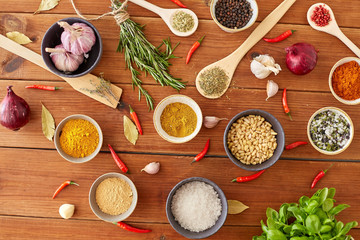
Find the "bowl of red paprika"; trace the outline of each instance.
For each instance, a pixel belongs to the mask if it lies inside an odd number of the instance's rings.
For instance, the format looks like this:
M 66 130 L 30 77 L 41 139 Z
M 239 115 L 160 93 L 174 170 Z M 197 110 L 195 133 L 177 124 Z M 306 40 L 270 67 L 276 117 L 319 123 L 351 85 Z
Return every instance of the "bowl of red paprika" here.
M 332 68 L 329 75 L 329 87 L 334 97 L 339 101 L 345 104 L 350 105 L 355 105 L 360 103 L 360 59 L 355 57 L 347 57 L 338 61 Z

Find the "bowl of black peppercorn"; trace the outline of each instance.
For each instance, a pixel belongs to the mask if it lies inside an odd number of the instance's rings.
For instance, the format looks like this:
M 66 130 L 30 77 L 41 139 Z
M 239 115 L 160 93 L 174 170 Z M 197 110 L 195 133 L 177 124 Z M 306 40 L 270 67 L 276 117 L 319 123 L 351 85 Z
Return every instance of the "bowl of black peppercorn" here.
M 258 14 L 258 8 L 256 0 L 212 0 L 210 4 L 210 12 L 213 19 L 216 24 L 223 30 L 227 32 L 234 33 L 245 30 L 254 24 L 257 18 Z

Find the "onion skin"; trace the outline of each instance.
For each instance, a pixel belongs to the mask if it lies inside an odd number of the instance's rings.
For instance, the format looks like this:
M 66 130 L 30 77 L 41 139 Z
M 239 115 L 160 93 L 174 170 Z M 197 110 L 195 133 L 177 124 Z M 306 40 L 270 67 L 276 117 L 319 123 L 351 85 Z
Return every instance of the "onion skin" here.
M 293 45 L 284 49 L 287 53 L 286 58 L 286 64 L 289 70 L 295 74 L 298 75 L 302 75 L 306 74 L 310 72 L 315 68 L 317 61 L 317 52 L 315 48 L 310 44 L 306 43 L 297 43 Z
M 30 119 L 30 108 L 26 101 L 22 98 L 16 95 L 12 90 L 12 86 L 7 86 L 7 94 L 1 103 L 0 108 L 0 124 L 9 129 L 16 131 L 27 124 Z

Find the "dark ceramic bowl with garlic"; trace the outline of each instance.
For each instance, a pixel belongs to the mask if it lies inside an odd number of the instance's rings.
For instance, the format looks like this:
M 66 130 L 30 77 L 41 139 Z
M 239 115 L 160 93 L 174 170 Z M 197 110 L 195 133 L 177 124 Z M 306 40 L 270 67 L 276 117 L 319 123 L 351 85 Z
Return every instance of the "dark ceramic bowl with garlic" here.
M 100 60 L 102 55 L 102 40 L 100 34 L 94 25 L 85 20 L 80 18 L 71 17 L 69 18 L 62 19 L 52 25 L 46 32 L 43 38 L 41 46 L 41 51 L 42 57 L 47 67 L 55 74 L 62 77 L 74 78 L 82 76 L 89 73 L 96 67 Z M 93 46 L 92 44 L 91 50 L 84 54 L 79 55 L 79 59 L 76 55 L 76 61 L 73 60 L 74 58 L 71 59 L 70 64 L 64 62 L 65 57 L 58 57 L 56 64 L 60 64 L 63 68 L 73 68 L 78 65 L 77 69 L 73 71 L 67 71 L 59 70 L 55 65 L 51 56 L 51 53 L 46 51 L 46 48 L 54 48 L 62 43 L 61 38 L 62 33 L 64 32 L 64 28 L 59 26 L 58 22 L 65 22 L 71 25 L 75 23 L 81 23 L 86 25 L 92 29 L 94 35 L 83 35 L 87 42 L 95 37 L 95 41 Z M 66 52 L 70 53 L 69 51 Z

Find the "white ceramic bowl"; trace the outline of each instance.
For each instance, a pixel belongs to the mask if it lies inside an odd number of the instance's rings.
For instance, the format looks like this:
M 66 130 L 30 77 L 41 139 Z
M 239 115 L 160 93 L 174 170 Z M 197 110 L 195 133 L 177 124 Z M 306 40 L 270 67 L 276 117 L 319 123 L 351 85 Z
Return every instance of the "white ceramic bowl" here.
M 352 57 L 347 57 L 338 61 L 332 68 L 329 75 L 329 87 L 331 91 L 331 92 L 336 99 L 341 102 L 348 105 L 356 105 L 360 103 L 360 98 L 353 100 L 346 100 L 338 96 L 335 92 L 332 86 L 332 78 L 333 74 L 337 67 L 343 64 L 352 61 L 356 61 L 359 65 L 360 63 L 360 58 Z
M 115 222 L 122 221 L 129 217 L 135 209 L 137 204 L 138 199 L 138 195 L 137 190 L 133 182 L 126 176 L 122 174 L 113 172 L 114 173 L 108 173 L 104 174 L 96 179 L 92 185 L 89 192 L 89 204 L 94 214 L 99 218 L 105 221 L 110 222 Z M 110 215 L 105 213 L 101 211 L 97 203 L 96 202 L 96 190 L 99 184 L 104 180 L 108 178 L 116 178 L 120 178 L 124 180 L 130 185 L 133 195 L 133 199 L 129 209 L 125 212 L 123 214 L 117 215 Z
M 258 16 L 258 6 L 256 0 L 247 0 L 250 4 L 251 7 L 253 11 L 252 12 L 253 14 L 249 21 L 244 27 L 236 29 L 229 28 L 224 26 L 216 19 L 215 10 L 215 6 L 218 0 L 212 0 L 210 4 L 210 10 L 211 16 L 216 24 L 223 30 L 226 32 L 233 33 L 239 32 L 244 30 L 252 26 L 255 22 Z
M 75 115 L 73 115 L 69 116 L 62 120 L 56 128 L 55 132 L 54 139 L 55 146 L 59 154 L 66 160 L 70 162 L 77 163 L 83 163 L 89 161 L 95 157 L 99 152 L 102 146 L 103 142 L 103 137 L 101 129 L 97 122 L 93 119 L 88 116 L 79 114 Z M 93 124 L 96 128 L 98 132 L 99 136 L 99 142 L 97 147 L 93 153 L 85 157 L 81 158 L 76 158 L 69 155 L 62 150 L 60 143 L 60 135 L 65 124 L 67 122 L 73 119 L 83 119 L 88 121 Z
M 155 128 L 157 132 L 161 137 L 167 141 L 174 143 L 182 143 L 187 142 L 194 138 L 199 132 L 202 126 L 203 119 L 201 110 L 197 103 L 192 99 L 191 98 L 184 95 L 170 95 L 162 100 L 157 106 L 155 109 L 153 116 L 153 120 Z M 168 134 L 162 129 L 160 117 L 161 117 L 162 113 L 166 106 L 172 103 L 176 103 L 177 102 L 184 103 L 192 108 L 196 114 L 197 118 L 197 124 L 195 129 L 193 133 L 185 137 L 177 137 L 171 136 Z
M 352 121 L 348 114 L 342 110 L 338 108 L 332 107 L 325 107 L 316 111 L 310 118 L 308 122 L 307 129 L 307 133 L 309 141 L 314 148 L 321 153 L 327 155 L 335 155 L 340 153 L 346 150 L 350 145 L 354 136 L 354 126 Z M 344 147 L 335 151 L 328 151 L 318 148 L 313 142 L 310 132 L 310 127 L 311 123 L 316 115 L 326 110 L 330 110 L 342 114 L 349 123 L 350 125 L 350 138 Z

